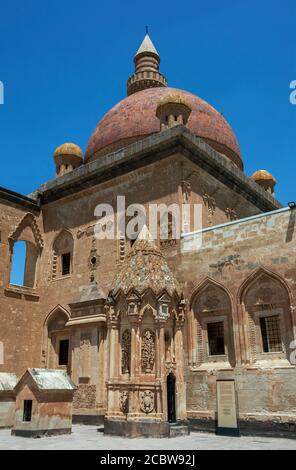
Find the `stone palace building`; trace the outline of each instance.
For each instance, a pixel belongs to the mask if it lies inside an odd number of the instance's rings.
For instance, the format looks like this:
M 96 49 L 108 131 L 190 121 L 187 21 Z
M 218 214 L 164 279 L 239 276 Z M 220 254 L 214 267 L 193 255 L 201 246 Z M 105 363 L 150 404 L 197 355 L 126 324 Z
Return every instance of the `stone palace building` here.
M 293 342 L 296 331 L 296 257 L 295 210 L 292 205 L 284 208 L 275 198 L 275 178 L 265 170 L 258 170 L 250 177 L 245 174 L 242 156 L 234 132 L 221 114 L 200 98 L 186 91 L 168 87 L 166 77 L 159 71 L 160 57 L 147 33 L 134 59 L 135 71 L 127 80 L 127 97 L 112 108 L 98 123 L 90 138 L 84 155 L 77 145 L 66 142 L 54 151 L 56 177 L 27 197 L 0 187 L 0 340 L 3 344 L 4 358 L 0 371 L 22 375 L 27 368 L 61 369 L 67 372 L 77 387 L 73 403 L 74 417 L 77 422 L 101 423 L 104 419 L 106 432 L 133 435 L 167 435 L 169 423 L 189 424 L 192 429 L 215 430 L 217 416 L 217 379 L 226 375 L 234 380 L 237 399 L 238 421 L 241 432 L 296 434 L 296 373 L 293 363 Z M 96 223 L 95 208 L 99 203 L 109 203 L 116 209 L 118 196 L 126 196 L 126 205 L 137 203 L 147 207 L 152 204 L 199 204 L 202 209 L 202 223 L 199 230 L 183 231 L 180 238 L 174 236 L 170 217 L 168 239 L 129 238 L 122 233 L 114 239 L 97 239 L 95 232 Z M 14 285 L 10 281 L 15 245 L 21 241 L 26 241 L 26 259 L 23 285 Z M 196 248 L 202 235 L 201 247 Z

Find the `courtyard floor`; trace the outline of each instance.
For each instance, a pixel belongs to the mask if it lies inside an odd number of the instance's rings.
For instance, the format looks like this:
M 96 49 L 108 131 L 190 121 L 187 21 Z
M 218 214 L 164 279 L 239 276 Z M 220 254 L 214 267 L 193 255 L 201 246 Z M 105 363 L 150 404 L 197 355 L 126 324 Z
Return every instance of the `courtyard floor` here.
M 143 438 L 129 439 L 118 437 L 114 437 L 104 436 L 102 429 L 95 426 L 78 425 L 74 425 L 72 435 L 46 437 L 39 439 L 16 437 L 10 435 L 10 430 L 0 430 L 0 450 L 96 450 L 206 450 L 231 449 L 244 450 L 278 450 L 287 449 L 296 450 L 296 440 L 291 439 L 259 437 L 244 436 L 240 438 L 215 436 L 214 434 L 192 432 L 189 436 L 185 436 L 168 439 Z

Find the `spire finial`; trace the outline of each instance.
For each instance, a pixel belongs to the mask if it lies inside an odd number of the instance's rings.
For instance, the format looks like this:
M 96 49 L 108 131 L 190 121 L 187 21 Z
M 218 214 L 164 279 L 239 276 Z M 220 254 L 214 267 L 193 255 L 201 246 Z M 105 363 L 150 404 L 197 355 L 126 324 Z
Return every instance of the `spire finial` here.
M 128 95 L 147 88 L 168 86 L 166 79 L 159 71 L 160 57 L 148 33 L 148 26 L 146 26 L 146 34 L 134 58 L 135 66 L 135 73 L 128 79 L 127 88 Z

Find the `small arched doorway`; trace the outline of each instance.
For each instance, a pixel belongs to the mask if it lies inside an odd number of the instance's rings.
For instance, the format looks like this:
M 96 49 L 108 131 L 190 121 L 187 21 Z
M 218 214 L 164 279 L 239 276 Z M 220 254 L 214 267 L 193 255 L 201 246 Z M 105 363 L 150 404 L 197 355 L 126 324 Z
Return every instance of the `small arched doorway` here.
M 167 376 L 167 402 L 168 418 L 168 422 L 171 423 L 175 423 L 176 421 L 176 410 L 175 389 L 175 384 L 176 380 L 174 375 L 175 374 L 171 373 Z

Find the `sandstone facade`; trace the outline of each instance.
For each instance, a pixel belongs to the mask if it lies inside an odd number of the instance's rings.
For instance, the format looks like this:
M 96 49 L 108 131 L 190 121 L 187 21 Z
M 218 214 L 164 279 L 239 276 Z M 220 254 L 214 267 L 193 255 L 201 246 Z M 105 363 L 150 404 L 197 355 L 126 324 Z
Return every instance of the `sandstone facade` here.
M 186 102 L 186 113 L 191 105 L 181 91 L 170 91 L 170 100 L 163 99 L 167 87 L 159 87 L 146 73 L 139 90 L 130 96 L 136 102 L 135 117 L 142 104 L 148 114 L 148 122 L 135 121 L 129 128 L 130 104 L 122 104 L 98 126 L 90 140 L 86 161 L 75 168 L 66 168 L 68 160 L 62 154 L 63 171 L 57 170 L 57 178 L 44 184 L 28 198 L 1 188 L 0 195 L 0 328 L 4 351 L 4 362 L 0 370 L 21 375 L 29 367 L 58 368 L 67 372 L 77 386 L 74 398 L 74 414 L 79 421 L 98 422 L 104 418 L 111 433 L 115 422 L 126 434 L 135 435 L 140 431 L 134 425 L 139 422 L 144 435 L 165 433 L 171 405 L 174 420 L 202 429 L 214 429 L 216 417 L 216 381 L 220 371 L 231 371 L 235 379 L 241 429 L 245 431 L 293 433 L 296 419 L 296 402 L 293 391 L 296 384 L 295 364 L 291 363 L 292 343 L 295 337 L 295 213 L 293 209 L 283 208 L 270 191 L 244 174 L 240 152 L 230 126 L 213 111 L 205 118 L 207 108 L 195 101 L 194 119 L 179 123 L 180 102 Z M 126 206 L 133 203 L 142 204 L 148 211 L 151 204 L 199 205 L 202 209 L 201 225 L 192 233 L 190 224 L 180 238 L 156 239 L 153 249 L 119 235 L 118 239 L 100 240 L 95 235 L 97 204 L 110 203 L 116 209 L 118 196 L 126 196 Z M 21 239 L 27 242 L 26 272 L 23 286 L 11 285 L 10 276 L 14 244 Z M 158 133 L 155 128 L 157 97 L 163 101 Z M 152 87 L 154 108 L 147 105 L 146 86 Z M 167 391 L 172 386 L 174 405 Z M 172 99 L 177 94 L 175 115 Z M 55 159 L 59 163 L 60 154 L 56 152 Z M 169 117 L 164 106 L 167 101 Z

